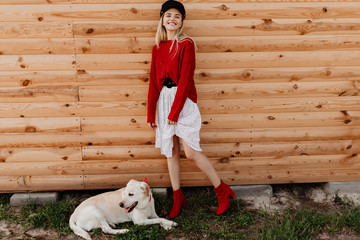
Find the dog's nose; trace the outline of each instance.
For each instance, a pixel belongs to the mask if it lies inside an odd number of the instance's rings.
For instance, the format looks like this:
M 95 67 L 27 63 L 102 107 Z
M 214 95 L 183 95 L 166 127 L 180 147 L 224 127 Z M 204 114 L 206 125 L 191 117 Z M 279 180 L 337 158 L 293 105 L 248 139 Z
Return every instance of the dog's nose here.
M 119 204 L 121 208 L 124 208 L 124 203 L 122 202 Z

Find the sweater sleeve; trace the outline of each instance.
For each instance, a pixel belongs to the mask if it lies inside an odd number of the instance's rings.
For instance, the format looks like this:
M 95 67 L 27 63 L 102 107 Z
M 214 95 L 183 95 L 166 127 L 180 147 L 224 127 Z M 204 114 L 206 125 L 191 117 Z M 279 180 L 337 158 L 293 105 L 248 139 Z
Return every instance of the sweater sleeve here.
M 158 98 L 160 93 L 158 89 L 156 75 L 155 61 L 156 57 L 156 44 L 153 48 L 152 53 L 152 58 L 150 72 L 150 78 L 148 94 L 147 114 L 147 122 L 150 123 L 155 123 L 156 106 Z
M 187 40 L 187 42 L 182 53 L 183 54 L 182 58 L 181 65 L 180 75 L 177 87 L 177 91 L 175 97 L 168 119 L 172 121 L 177 122 L 186 100 L 189 94 L 191 88 L 191 84 L 193 84 L 193 79 L 195 67 L 195 48 L 194 44 L 192 40 Z

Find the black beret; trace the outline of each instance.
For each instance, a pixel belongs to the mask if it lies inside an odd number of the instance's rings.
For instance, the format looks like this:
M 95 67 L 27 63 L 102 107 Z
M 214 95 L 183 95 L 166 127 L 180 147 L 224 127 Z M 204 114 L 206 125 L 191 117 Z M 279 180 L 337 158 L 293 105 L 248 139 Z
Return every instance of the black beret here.
M 162 7 L 160 13 L 160 17 L 168 10 L 172 8 L 174 8 L 178 10 L 181 14 L 183 17 L 184 20 L 186 16 L 185 9 L 182 3 L 179 2 L 174 0 L 168 0 L 162 4 Z

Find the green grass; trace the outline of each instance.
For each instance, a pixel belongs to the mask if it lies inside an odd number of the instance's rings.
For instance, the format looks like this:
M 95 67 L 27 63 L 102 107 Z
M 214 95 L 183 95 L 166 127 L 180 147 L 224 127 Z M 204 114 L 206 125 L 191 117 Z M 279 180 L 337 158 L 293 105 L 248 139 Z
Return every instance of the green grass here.
M 72 201 L 63 201 L 59 202 L 55 202 L 47 204 L 44 207 L 38 204 L 34 204 L 30 203 L 21 208 L 21 218 L 24 219 L 25 225 L 29 227 L 42 228 L 48 228 L 53 229 L 60 232 L 66 232 L 70 234 L 71 230 L 68 224 L 69 218 L 76 206 L 77 202 Z
M 254 210 L 248 209 L 242 200 L 232 200 L 230 209 L 225 214 L 218 216 L 210 210 L 211 206 L 217 206 L 217 198 L 212 188 L 203 187 L 201 188 L 185 188 L 184 191 L 188 206 L 175 221 L 180 225 L 171 231 L 164 231 L 159 225 L 145 226 L 138 226 L 131 223 L 120 224 L 117 228 L 127 228 L 131 231 L 125 235 L 106 236 L 106 239 L 213 239 L 280 240 L 299 240 L 316 239 L 322 232 L 330 235 L 339 234 L 343 232 L 353 232 L 360 235 L 360 207 L 336 196 L 334 203 L 330 206 L 315 204 L 304 204 L 300 207 L 291 207 L 281 212 L 267 212 L 263 210 Z M 26 231 L 31 228 L 42 228 L 55 230 L 61 235 L 73 234 L 68 225 L 68 220 L 75 207 L 79 204 L 79 200 L 66 200 L 42 206 L 30 203 L 21 208 L 20 212 L 16 214 L 9 206 L 9 194 L 0 194 L 0 220 L 21 223 Z M 157 213 L 161 217 L 166 217 L 172 205 L 172 199 L 154 195 Z M 99 228 L 90 233 L 95 238 L 102 238 L 103 233 Z

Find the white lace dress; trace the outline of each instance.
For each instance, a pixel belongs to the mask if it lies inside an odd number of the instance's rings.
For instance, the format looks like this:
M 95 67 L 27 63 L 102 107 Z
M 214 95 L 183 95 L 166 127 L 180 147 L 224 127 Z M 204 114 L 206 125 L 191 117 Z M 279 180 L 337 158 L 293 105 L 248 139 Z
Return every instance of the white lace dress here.
M 200 147 L 200 139 L 199 134 L 201 126 L 201 116 L 197 104 L 188 98 L 187 98 L 176 125 L 168 125 L 167 121 L 175 96 L 177 89 L 177 87 L 168 88 L 164 86 L 161 91 L 157 104 L 157 121 L 156 136 L 155 147 L 160 149 L 162 154 L 168 157 L 172 157 L 173 140 L 173 136 L 175 135 L 185 140 L 186 144 L 196 151 L 202 151 Z

